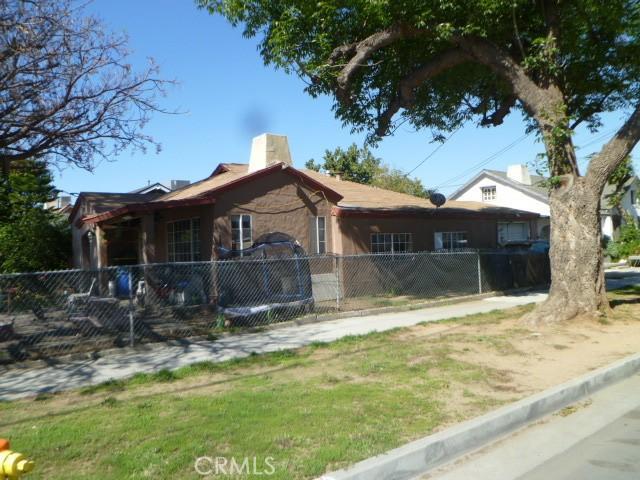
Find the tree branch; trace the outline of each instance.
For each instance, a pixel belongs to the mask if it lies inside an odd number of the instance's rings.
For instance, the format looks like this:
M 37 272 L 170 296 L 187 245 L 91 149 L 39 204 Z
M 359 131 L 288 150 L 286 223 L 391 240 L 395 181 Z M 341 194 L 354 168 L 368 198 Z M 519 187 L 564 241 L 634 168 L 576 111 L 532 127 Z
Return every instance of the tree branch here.
M 514 95 L 521 100 L 525 108 L 530 115 L 540 122 L 545 114 L 545 110 L 549 107 L 549 101 L 550 93 L 557 100 L 562 101 L 561 91 L 553 92 L 541 88 L 528 76 L 523 67 L 518 64 L 509 54 L 484 38 L 472 36 L 456 36 L 451 41 L 468 53 L 475 61 L 486 66 L 512 86 Z
M 631 115 L 610 141 L 604 145 L 600 152 L 593 158 L 589 164 L 586 176 L 586 181 L 599 190 L 602 190 L 615 169 L 633 149 L 640 139 L 640 103 Z
M 430 61 L 402 79 L 399 84 L 397 97 L 390 103 L 387 108 L 378 118 L 378 126 L 375 133 L 379 136 L 383 136 L 387 134 L 391 123 L 392 117 L 402 108 L 410 108 L 416 103 L 415 90 L 426 81 L 466 61 L 471 59 L 465 52 L 458 48 L 454 48 L 443 52 L 433 57 Z
M 377 51 L 400 39 L 415 37 L 424 32 L 416 28 L 404 25 L 395 25 L 387 29 L 375 33 L 361 41 L 343 45 L 334 49 L 330 56 L 330 63 L 334 65 L 336 61 L 343 58 L 350 57 L 347 63 L 342 69 L 337 78 L 337 88 L 336 95 L 340 101 L 346 104 L 350 101 L 349 91 L 351 82 L 358 69 L 365 65 L 367 60 Z
M 498 106 L 494 112 L 488 116 L 484 116 L 480 123 L 481 126 L 497 126 L 502 124 L 505 118 L 510 112 L 511 108 L 515 106 L 517 99 L 516 95 L 508 95 Z

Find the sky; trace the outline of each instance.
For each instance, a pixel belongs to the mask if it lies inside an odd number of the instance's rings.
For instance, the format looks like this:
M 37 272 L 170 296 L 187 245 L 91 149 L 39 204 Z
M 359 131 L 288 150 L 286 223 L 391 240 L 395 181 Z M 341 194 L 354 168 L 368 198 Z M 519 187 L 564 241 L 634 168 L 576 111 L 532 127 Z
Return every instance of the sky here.
M 144 69 L 150 56 L 160 65 L 162 78 L 177 80 L 178 85 L 169 88 L 167 96 L 159 100 L 162 108 L 184 112 L 178 115 L 155 114 L 144 130 L 161 144 L 161 151 L 126 152 L 111 161 L 99 163 L 93 172 L 70 167 L 55 172 L 55 185 L 64 192 L 99 191 L 126 192 L 150 183 L 178 179 L 196 181 L 209 175 L 220 162 L 248 163 L 252 137 L 265 132 L 287 135 L 294 165 L 301 168 L 310 157 L 320 161 L 325 150 L 348 146 L 352 143 L 363 144 L 365 134 L 353 134 L 333 116 L 330 97 L 314 99 L 303 92 L 305 84 L 299 78 L 265 66 L 256 48 L 257 40 L 243 38 L 241 29 L 231 27 L 223 18 L 198 9 L 193 0 L 94 0 L 88 7 L 89 12 L 100 17 L 110 30 L 128 34 L 133 69 Z M 427 188 L 436 188 L 448 195 L 484 168 L 505 170 L 509 164 L 533 162 L 544 147 L 530 136 L 523 139 L 524 123 L 518 114 L 509 116 L 502 126 L 489 129 L 468 125 L 458 131 L 442 146 L 432 143 L 429 132 L 403 127 L 392 137 L 385 138 L 374 150 L 374 154 L 393 167 L 417 176 Z M 603 129 L 595 135 L 580 129 L 575 138 L 579 158 L 597 150 L 625 120 L 622 111 L 606 115 Z

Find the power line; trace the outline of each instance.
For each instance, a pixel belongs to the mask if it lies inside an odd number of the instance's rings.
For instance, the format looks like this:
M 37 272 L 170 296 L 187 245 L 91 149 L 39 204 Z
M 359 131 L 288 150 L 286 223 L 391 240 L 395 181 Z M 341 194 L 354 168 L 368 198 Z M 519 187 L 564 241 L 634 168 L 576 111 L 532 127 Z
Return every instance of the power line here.
M 453 136 L 456 132 L 460 130 L 461 126 L 456 129 L 441 143 L 430 153 L 411 170 L 404 175 L 408 176 L 412 173 L 438 152 Z
M 488 164 L 497 158 L 504 153 L 511 149 L 531 135 L 532 131 L 523 135 L 500 150 L 492 154 L 480 162 L 465 170 L 459 174 L 443 182 L 435 187 L 436 190 L 440 188 L 445 185 L 449 184 L 458 180 L 480 169 Z
M 589 146 L 600 141 L 605 138 L 614 133 L 618 130 L 617 129 L 613 129 L 613 130 L 608 131 L 600 135 L 583 145 L 579 146 L 579 148 L 584 148 Z M 590 156 L 595 152 L 591 152 L 593 153 L 586 155 L 579 160 L 577 163 L 582 164 L 590 159 Z

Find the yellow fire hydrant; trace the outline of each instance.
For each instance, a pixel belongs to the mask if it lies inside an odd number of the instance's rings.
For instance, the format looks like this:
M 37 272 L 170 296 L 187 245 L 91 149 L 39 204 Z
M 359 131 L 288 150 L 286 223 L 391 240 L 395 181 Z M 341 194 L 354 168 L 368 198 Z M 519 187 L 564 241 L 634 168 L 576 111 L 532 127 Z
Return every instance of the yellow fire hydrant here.
M 0 480 L 18 480 L 23 475 L 33 470 L 35 464 L 33 461 L 26 458 L 22 454 L 10 450 L 10 446 L 8 441 L 4 439 L 0 439 Z

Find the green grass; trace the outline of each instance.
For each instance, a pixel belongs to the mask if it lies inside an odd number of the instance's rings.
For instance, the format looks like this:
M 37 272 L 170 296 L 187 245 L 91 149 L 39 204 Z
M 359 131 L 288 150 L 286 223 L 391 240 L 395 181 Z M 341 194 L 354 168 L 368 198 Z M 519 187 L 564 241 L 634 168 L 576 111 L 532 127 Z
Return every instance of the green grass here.
M 504 336 L 478 335 L 473 338 L 457 338 L 455 333 L 436 337 L 411 337 L 406 328 L 360 336 L 349 336 L 332 343 L 319 342 L 301 349 L 258 355 L 221 363 L 199 363 L 173 371 L 164 370 L 151 374 L 139 374 L 127 380 L 114 380 L 70 394 L 44 395 L 35 400 L 0 403 L 0 437 L 9 437 L 15 448 L 35 458 L 39 466 L 28 478 L 102 479 L 199 478 L 192 466 L 198 456 L 256 457 L 259 465 L 269 456 L 275 459 L 276 474 L 265 478 L 281 479 L 314 478 L 324 473 L 382 452 L 429 433 L 440 426 L 477 415 L 515 398 L 491 394 L 490 384 L 502 377 L 500 372 L 454 358 L 461 342 L 484 343 L 484 347 L 511 354 Z M 525 307 L 506 311 L 465 317 L 456 321 L 462 325 L 494 323 L 524 313 Z M 451 399 L 458 394 L 458 404 Z

